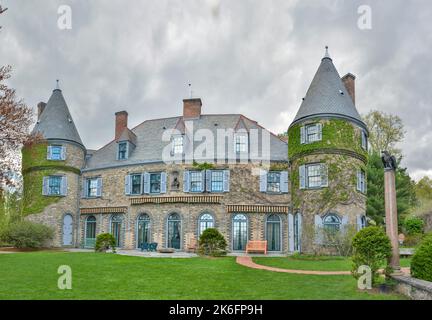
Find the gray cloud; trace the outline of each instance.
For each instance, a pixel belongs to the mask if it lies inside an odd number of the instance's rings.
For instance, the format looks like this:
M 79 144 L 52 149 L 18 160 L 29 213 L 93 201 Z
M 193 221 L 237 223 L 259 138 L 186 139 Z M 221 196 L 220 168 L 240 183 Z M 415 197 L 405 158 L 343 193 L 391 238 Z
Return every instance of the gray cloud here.
M 432 8 L 427 0 L 407 1 L 398 0 L 376 1 L 258 1 L 220 1 L 216 0 L 188 1 L 52 0 L 39 1 L 3 0 L 3 6 L 10 8 L 1 19 L 0 65 L 11 64 L 15 70 L 10 82 L 29 106 L 48 99 L 57 79 L 61 78 L 61 87 L 82 138 L 88 148 L 99 148 L 113 137 L 114 112 L 125 109 L 129 112 L 131 127 L 147 119 L 179 115 L 183 98 L 188 96 L 188 83 L 192 83 L 194 94 L 203 98 L 205 113 L 242 113 L 275 132 L 285 131 L 295 114 L 324 53 L 323 47 L 328 44 L 335 64 L 341 74 L 351 72 L 357 75 L 357 106 L 361 114 L 376 109 L 399 115 L 405 123 L 407 134 L 401 146 L 405 154 L 404 163 L 415 178 L 432 173 L 432 154 L 430 150 L 432 114 L 431 106 L 432 96 L 430 73 L 432 40 L 429 18 L 432 14 Z M 65 32 L 57 28 L 57 8 L 63 4 L 71 5 L 73 15 L 73 29 Z M 360 30 L 357 26 L 357 7 L 368 3 L 372 9 L 372 30 Z

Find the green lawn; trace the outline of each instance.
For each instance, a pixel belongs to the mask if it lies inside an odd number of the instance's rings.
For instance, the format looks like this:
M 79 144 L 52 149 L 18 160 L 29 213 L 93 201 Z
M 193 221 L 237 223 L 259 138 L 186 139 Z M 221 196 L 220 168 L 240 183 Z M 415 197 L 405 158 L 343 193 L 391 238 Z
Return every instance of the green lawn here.
M 28 253 L 0 254 L 0 299 L 402 299 L 402 296 L 376 294 L 360 292 L 356 289 L 356 281 L 350 276 L 316 276 L 279 273 L 252 269 L 236 264 L 234 257 L 213 259 L 197 258 L 186 259 L 133 257 L 110 254 L 54 252 L 34 252 Z M 68 265 L 72 268 L 73 290 L 58 290 L 57 285 L 58 276 L 57 269 L 61 265 Z
M 350 258 L 340 257 L 316 257 L 318 258 L 305 257 L 299 256 L 301 257 L 254 257 L 253 261 L 258 264 L 274 267 L 277 267 L 287 269 L 307 270 L 330 271 L 350 271 L 352 267 L 352 262 Z M 403 258 L 399 261 L 402 267 L 410 267 L 410 259 Z

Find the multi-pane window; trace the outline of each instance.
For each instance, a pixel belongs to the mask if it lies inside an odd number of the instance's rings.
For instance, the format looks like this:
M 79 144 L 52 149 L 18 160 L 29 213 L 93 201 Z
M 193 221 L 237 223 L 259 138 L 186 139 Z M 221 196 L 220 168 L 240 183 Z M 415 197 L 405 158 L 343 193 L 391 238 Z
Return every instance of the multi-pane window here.
M 91 179 L 87 179 L 87 197 L 97 197 L 98 184 L 98 180 L 97 178 L 93 178 Z
M 280 172 L 268 172 L 267 177 L 267 192 L 280 192 L 281 190 L 280 186 L 281 174 Z
M 143 193 L 142 192 L 142 175 L 140 174 L 132 174 L 131 177 L 131 194 L 135 195 Z
M 248 150 L 248 138 L 246 134 L 238 134 L 236 135 L 235 136 L 235 152 L 239 153 L 242 152 L 247 152 Z
M 62 177 L 60 176 L 50 176 L 48 180 L 48 194 L 51 195 L 60 195 L 62 194 L 61 191 Z
M 304 144 L 311 143 L 317 141 L 321 141 L 322 139 L 322 124 L 320 123 L 315 123 L 317 124 L 312 124 L 301 127 L 301 143 Z
M 310 188 L 316 188 L 321 187 L 322 183 L 321 178 L 321 166 L 322 165 L 319 164 L 315 165 L 309 165 L 306 167 L 307 179 L 307 186 Z
M 120 142 L 118 145 L 118 158 L 119 160 L 123 160 L 127 159 L 127 151 L 128 147 L 127 142 Z
M 366 174 L 364 170 L 359 170 L 357 173 L 357 190 L 363 193 L 366 193 Z
M 50 160 L 62 160 L 62 146 L 51 146 L 51 155 Z
M 213 170 L 215 171 L 211 171 L 211 192 L 223 192 L 224 175 L 224 171 L 220 170 Z
M 341 222 L 340 218 L 337 215 L 333 214 L 329 214 L 324 218 L 323 223 L 324 230 L 331 232 L 336 232 L 340 230 Z
M 361 132 L 361 145 L 364 150 L 367 150 L 368 148 L 368 140 L 366 132 L 363 129 Z
M 173 149 L 172 150 L 173 154 L 182 154 L 184 151 L 184 137 L 180 135 L 173 137 L 172 146 Z
M 214 228 L 214 219 L 212 215 L 207 213 L 200 215 L 199 224 L 199 235 L 201 235 L 206 229 L 210 228 Z
M 161 191 L 161 173 L 151 173 L 150 176 L 150 193 L 160 193 Z
M 190 192 L 201 192 L 203 189 L 203 184 L 202 186 L 203 181 L 202 176 L 203 172 L 201 171 L 191 171 L 189 176 L 190 178 Z

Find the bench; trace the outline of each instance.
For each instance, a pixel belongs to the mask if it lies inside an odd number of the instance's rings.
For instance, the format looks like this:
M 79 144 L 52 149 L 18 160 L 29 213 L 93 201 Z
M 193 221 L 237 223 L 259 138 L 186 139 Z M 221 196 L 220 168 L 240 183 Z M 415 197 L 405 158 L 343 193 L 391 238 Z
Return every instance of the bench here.
M 267 241 L 248 241 L 247 245 L 246 246 L 246 253 L 255 252 L 261 252 L 265 254 L 267 254 Z

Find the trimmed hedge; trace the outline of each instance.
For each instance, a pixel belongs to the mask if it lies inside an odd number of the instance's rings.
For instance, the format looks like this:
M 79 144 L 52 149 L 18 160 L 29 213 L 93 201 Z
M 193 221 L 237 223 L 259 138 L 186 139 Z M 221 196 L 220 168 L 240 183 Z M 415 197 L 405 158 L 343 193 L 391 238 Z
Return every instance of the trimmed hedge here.
M 428 281 L 432 281 L 432 232 L 426 236 L 424 238 L 417 249 L 416 249 L 411 262 L 411 275 L 416 278 Z
M 221 256 L 226 255 L 226 250 L 227 244 L 225 239 L 221 233 L 216 229 L 212 228 L 208 228 L 201 235 L 199 240 L 199 244 L 198 253 L 202 255 L 212 256 L 216 257 L 217 256 Z
M 422 234 L 424 226 L 424 222 L 421 218 L 413 216 L 411 217 L 407 217 L 404 221 L 403 227 L 404 227 L 406 234 L 410 236 Z
M 111 248 L 114 254 L 116 252 L 115 248 L 116 244 L 116 241 L 113 235 L 109 233 L 102 233 L 97 236 L 95 246 L 95 251 L 98 252 L 105 252 L 109 249 Z
M 54 231 L 52 228 L 42 224 L 35 223 L 28 221 L 20 221 L 9 225 L 3 230 L 0 236 L 1 240 L 2 241 L 11 245 L 17 248 L 38 248 L 43 247 L 46 243 L 54 238 Z

